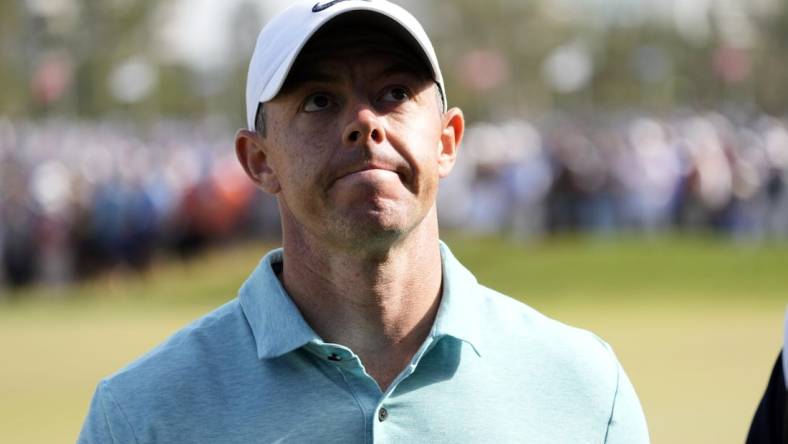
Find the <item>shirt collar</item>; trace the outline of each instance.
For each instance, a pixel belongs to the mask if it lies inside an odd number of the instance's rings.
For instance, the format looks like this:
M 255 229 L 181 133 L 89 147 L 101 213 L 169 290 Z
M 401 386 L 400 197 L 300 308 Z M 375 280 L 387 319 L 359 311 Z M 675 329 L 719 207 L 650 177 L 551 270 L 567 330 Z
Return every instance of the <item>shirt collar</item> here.
M 479 285 L 474 275 L 458 261 L 445 243 L 440 242 L 443 278 L 442 285 L 442 298 L 431 334 L 436 339 L 442 336 L 450 336 L 469 344 L 480 357 L 483 346 L 480 319 L 483 309 L 482 302 L 477 291 Z
M 259 359 L 273 358 L 286 354 L 311 342 L 321 342 L 320 338 L 307 323 L 274 272 L 274 264 L 282 262 L 283 250 L 279 248 L 270 252 L 265 256 L 240 289 L 239 294 L 240 304 L 254 335 Z M 442 284 L 442 299 L 430 335 L 434 339 L 450 336 L 469 344 L 479 356 L 482 345 L 479 318 L 482 308 L 476 291 L 478 284 L 475 278 L 453 255 L 448 247 L 440 241 L 443 280 Z
M 280 282 L 273 269 L 273 264 L 282 262 L 283 251 L 281 248 L 269 252 L 262 260 L 238 292 L 241 306 L 254 335 L 259 360 L 277 357 L 285 354 L 302 346 L 311 341 L 319 339 L 317 335 L 307 323 Z

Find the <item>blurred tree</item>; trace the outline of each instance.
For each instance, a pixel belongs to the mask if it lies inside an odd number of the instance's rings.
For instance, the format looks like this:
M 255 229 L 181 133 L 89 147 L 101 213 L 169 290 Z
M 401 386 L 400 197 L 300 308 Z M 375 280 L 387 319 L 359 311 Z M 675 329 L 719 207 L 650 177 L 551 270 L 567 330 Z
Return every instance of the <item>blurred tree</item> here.
M 786 114 L 788 103 L 788 59 L 786 55 L 788 51 L 788 1 L 782 0 L 778 4 L 782 7 L 775 13 L 767 13 L 756 16 L 756 21 L 761 37 L 761 44 L 754 49 L 753 54 L 754 58 L 753 79 L 756 101 L 759 106 L 766 111 L 778 115 Z
M 22 0 L 0 2 L 0 98 L 0 113 L 18 116 L 24 115 L 29 111 L 28 96 L 25 92 L 25 79 L 29 77 L 29 66 L 25 56 L 34 31 L 33 24 L 29 22 L 29 18 L 23 16 L 23 11 L 20 7 Z
M 649 15 L 658 0 L 640 2 L 564 0 L 437 0 L 429 2 L 404 1 L 424 19 L 441 59 L 452 103 L 463 107 L 471 120 L 504 119 L 514 115 L 537 115 L 556 108 L 574 110 L 645 108 L 663 110 L 677 106 L 718 107 L 728 104 L 755 105 L 771 113 L 784 113 L 788 100 L 788 58 L 788 15 L 785 0 L 762 1 L 750 3 L 711 2 L 712 9 L 693 10 L 697 20 L 710 26 L 697 29 L 677 19 L 677 1 L 660 17 Z M 175 0 L 75 0 L 69 1 L 15 0 L 0 3 L 0 114 L 17 117 L 67 114 L 93 118 L 114 114 L 130 116 L 144 122 L 167 116 L 223 115 L 234 124 L 243 123 L 243 95 L 248 57 L 267 10 L 252 0 L 233 2 L 227 29 L 230 53 L 220 68 L 207 69 L 164 55 L 159 37 L 177 7 L 190 7 Z

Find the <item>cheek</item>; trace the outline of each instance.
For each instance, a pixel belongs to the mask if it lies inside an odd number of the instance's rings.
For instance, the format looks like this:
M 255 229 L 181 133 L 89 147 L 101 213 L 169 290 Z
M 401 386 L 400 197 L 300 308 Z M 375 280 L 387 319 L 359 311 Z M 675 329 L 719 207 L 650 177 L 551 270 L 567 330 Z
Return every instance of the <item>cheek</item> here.
M 327 145 L 325 134 L 321 136 L 294 129 L 289 129 L 279 134 L 289 134 L 274 141 L 277 150 L 274 167 L 285 195 L 295 196 L 300 195 L 299 199 L 311 196 L 317 196 L 324 179 L 326 166 L 330 152 Z
M 440 141 L 440 122 L 433 118 L 422 118 L 418 119 L 412 119 L 406 124 L 402 124 L 397 127 L 396 131 L 402 138 L 402 146 L 408 147 L 407 152 L 403 154 L 411 161 L 413 168 L 417 170 L 419 174 L 423 176 L 422 180 L 432 180 L 432 176 L 438 174 L 438 155 L 440 151 L 439 143 Z

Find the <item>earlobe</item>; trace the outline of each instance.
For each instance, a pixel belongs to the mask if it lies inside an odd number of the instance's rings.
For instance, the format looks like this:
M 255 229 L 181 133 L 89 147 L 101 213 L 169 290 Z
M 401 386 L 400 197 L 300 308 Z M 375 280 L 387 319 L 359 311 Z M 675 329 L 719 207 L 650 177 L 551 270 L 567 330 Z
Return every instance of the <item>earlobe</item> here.
M 278 179 L 270 164 L 270 160 L 267 154 L 264 142 L 258 134 L 248 130 L 242 129 L 236 134 L 235 141 L 236 154 L 239 162 L 250 179 L 259 187 L 263 190 L 271 194 L 277 194 L 281 189 Z
M 439 143 L 439 151 L 438 155 L 439 163 L 439 174 L 441 178 L 448 176 L 454 166 L 458 152 L 459 146 L 463 136 L 465 127 L 464 116 L 462 112 L 459 108 L 450 108 L 443 116 L 442 134 Z

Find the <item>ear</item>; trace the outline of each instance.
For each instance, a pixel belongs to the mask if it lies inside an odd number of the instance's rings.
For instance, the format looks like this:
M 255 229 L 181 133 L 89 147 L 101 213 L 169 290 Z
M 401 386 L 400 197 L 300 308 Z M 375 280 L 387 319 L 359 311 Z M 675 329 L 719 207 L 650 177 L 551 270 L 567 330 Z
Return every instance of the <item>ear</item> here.
M 276 194 L 280 192 L 281 188 L 278 179 L 269 162 L 269 158 L 267 154 L 267 146 L 264 140 L 258 133 L 246 129 L 242 129 L 237 132 L 235 139 L 235 147 L 238 160 L 245 171 L 252 181 L 261 189 L 271 194 Z
M 439 146 L 438 160 L 439 176 L 442 178 L 446 177 L 452 170 L 456 160 L 460 144 L 464 133 L 465 125 L 463 112 L 457 107 L 450 109 L 443 114 L 442 121 L 442 131 Z

